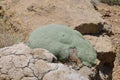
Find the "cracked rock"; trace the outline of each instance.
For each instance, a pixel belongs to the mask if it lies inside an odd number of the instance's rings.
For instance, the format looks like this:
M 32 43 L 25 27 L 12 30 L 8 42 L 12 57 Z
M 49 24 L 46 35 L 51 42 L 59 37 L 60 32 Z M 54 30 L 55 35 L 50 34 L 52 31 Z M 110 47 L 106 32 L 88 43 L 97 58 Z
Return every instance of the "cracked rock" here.
M 59 66 L 57 70 L 54 70 L 48 73 L 44 76 L 43 80 L 90 80 L 88 78 L 81 75 L 81 73 L 79 73 L 70 68 L 67 67 L 62 64 L 58 64 L 58 66 Z
M 15 44 L 15 45 L 3 48 L 0 49 L 0 80 L 88 80 L 88 76 L 85 76 L 81 75 L 81 73 L 72 69 L 73 68 L 68 67 L 65 65 L 61 63 L 50 63 L 54 60 L 51 59 L 55 58 L 56 60 L 56 57 L 48 51 L 44 49 L 39 48 L 35 49 L 30 49 L 29 47 L 22 43 L 18 43 L 20 44 Z

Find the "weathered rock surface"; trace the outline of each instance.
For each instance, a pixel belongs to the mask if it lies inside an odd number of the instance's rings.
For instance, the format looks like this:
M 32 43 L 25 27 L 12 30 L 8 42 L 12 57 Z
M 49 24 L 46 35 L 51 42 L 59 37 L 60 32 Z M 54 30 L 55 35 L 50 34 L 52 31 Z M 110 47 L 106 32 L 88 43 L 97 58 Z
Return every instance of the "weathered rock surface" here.
M 99 36 L 101 37 L 92 36 L 86 35 L 88 36 L 83 36 L 89 40 L 97 52 L 98 56 L 97 55 L 98 59 L 100 59 L 103 65 L 105 63 L 110 63 L 110 67 L 111 65 L 113 68 L 113 63 L 115 59 L 116 54 L 115 53 L 115 48 L 112 43 L 110 38 L 107 36 Z
M 117 54 L 117 57 L 115 59 L 113 71 L 112 78 L 113 76 L 113 80 L 119 80 L 120 78 L 120 54 Z
M 114 65 L 115 58 L 116 56 L 115 52 L 115 48 L 112 43 L 110 37 L 106 36 L 102 36 L 96 37 L 98 36 L 91 36 L 88 35 L 84 36 L 86 38 L 91 42 L 93 46 L 96 50 L 98 55 L 97 57 L 100 61 L 100 63 L 98 64 L 96 69 L 97 71 L 95 79 L 98 80 L 111 80 L 112 78 L 112 73 Z
M 59 68 L 57 70 L 49 72 L 49 73 L 44 76 L 43 80 L 70 80 L 68 79 L 73 80 L 90 80 L 88 78 L 88 74 L 86 78 L 86 76 L 84 77 L 81 75 L 82 76 L 78 75 L 82 73 L 77 72 L 77 73 L 73 70 L 70 69 L 66 67 L 61 64 L 59 64 Z
M 5 11 L 4 17 L 5 21 L 9 24 L 14 28 L 17 27 L 19 31 L 20 26 L 21 27 L 22 27 L 30 29 L 34 29 L 41 26 L 52 23 L 62 24 L 67 25 L 73 28 L 78 30 L 82 33 L 98 33 L 101 29 L 103 25 L 104 20 L 102 19 L 100 14 L 96 11 L 95 11 L 93 6 L 90 1 L 91 0 L 58 0 L 51 0 L 53 1 L 45 0 L 6 0 L 2 2 L 2 3 L 4 7 L 4 13 Z
M 89 79 L 85 76 L 82 76 L 81 73 L 78 72 L 74 70 L 69 67 L 66 66 L 61 63 L 51 63 L 54 58 L 55 60 L 55 56 L 48 52 L 47 50 L 39 48 L 40 49 L 31 49 L 22 43 L 8 47 L 2 48 L 0 50 L 0 80 L 31 80 L 87 80 Z
M 112 80 L 120 80 L 120 33 L 119 35 L 120 31 L 120 6 L 114 6 L 116 5 L 112 6 L 108 6 L 110 5 L 99 3 L 101 4 L 97 5 L 98 11 L 102 14 L 104 19 L 110 23 L 112 24 L 112 32 L 115 34 L 111 37 L 113 45 L 115 45 L 116 49 L 116 53 L 118 54 L 115 54 L 116 56 L 114 63 L 114 67 L 112 71 Z M 113 3 L 117 1 L 117 0 L 102 0 L 103 2 L 108 3 L 112 5 L 115 4 Z M 116 3 L 119 4 L 118 2 Z M 119 2 L 120 0 L 118 0 Z
M 106 36 L 101 36 L 99 37 L 95 36 L 85 35 L 84 37 L 89 40 L 98 53 L 107 53 L 114 52 L 115 49 L 111 41 L 110 37 Z

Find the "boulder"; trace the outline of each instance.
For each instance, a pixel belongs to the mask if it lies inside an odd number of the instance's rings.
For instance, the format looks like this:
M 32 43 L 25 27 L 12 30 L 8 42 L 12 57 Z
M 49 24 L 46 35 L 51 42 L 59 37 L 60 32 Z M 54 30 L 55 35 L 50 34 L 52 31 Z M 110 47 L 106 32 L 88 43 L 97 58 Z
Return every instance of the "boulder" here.
M 0 80 L 31 80 L 89 80 L 88 77 L 84 76 L 82 76 L 79 72 L 74 70 L 71 68 L 66 66 L 61 63 L 51 63 L 52 60 L 50 60 L 56 57 L 45 49 L 38 48 L 40 49 L 30 49 L 29 47 L 22 43 L 18 43 L 20 44 L 15 44 L 15 45 L 3 48 L 0 49 Z

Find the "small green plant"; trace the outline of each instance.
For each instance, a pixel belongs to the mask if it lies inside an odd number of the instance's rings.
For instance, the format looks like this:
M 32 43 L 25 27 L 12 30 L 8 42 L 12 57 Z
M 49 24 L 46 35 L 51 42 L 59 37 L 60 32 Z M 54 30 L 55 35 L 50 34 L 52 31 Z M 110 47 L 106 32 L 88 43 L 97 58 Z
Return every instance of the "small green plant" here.
M 67 26 L 55 24 L 51 24 L 43 27 L 41 27 L 35 30 L 30 34 L 28 43 L 27 43 L 29 47 L 34 48 L 43 48 L 48 50 L 56 56 L 59 60 L 64 62 L 65 61 L 67 60 L 70 54 L 70 48 L 74 47 L 76 48 L 78 52 L 77 57 L 81 60 L 84 65 L 91 66 L 95 64 L 96 58 L 96 52 L 93 48 L 91 44 L 86 40 L 83 38 L 82 34 L 77 31 L 72 29 Z
M 101 2 L 106 3 L 110 5 L 120 5 L 120 0 L 100 0 Z

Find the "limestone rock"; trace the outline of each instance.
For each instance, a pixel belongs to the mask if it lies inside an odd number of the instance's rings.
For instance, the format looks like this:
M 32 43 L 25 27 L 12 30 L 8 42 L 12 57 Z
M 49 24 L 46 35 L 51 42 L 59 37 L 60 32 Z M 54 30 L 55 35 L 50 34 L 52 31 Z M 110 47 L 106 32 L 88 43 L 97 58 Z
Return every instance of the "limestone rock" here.
M 113 80 L 119 80 L 120 78 L 120 53 L 118 51 L 118 55 L 117 53 L 114 63 L 113 73 L 112 74 Z
M 113 63 L 115 59 L 116 54 L 115 53 L 115 48 L 111 41 L 111 39 L 107 36 L 102 36 L 98 37 L 92 36 L 83 36 L 85 37 L 90 41 L 97 52 L 97 57 L 100 61 L 101 59 L 102 64 L 107 63 L 109 63 L 111 67 L 113 67 Z
M 99 37 L 95 36 L 85 35 L 84 37 L 89 40 L 98 53 L 105 53 L 114 52 L 114 47 L 111 41 L 110 37 L 106 36 L 101 36 Z
M 86 66 L 83 67 L 78 71 L 81 75 L 86 77 L 89 78 L 90 74 L 94 75 L 95 74 L 91 71 L 93 70 L 91 69 Z M 88 75 L 89 75 L 89 76 L 88 77 Z
M 55 58 L 55 56 L 51 54 L 51 53 L 44 49 L 38 48 L 40 49 L 30 49 L 29 47 L 22 43 L 18 43 L 20 44 L 15 44 L 15 45 L 3 48 L 0 49 L 0 80 L 31 80 L 88 80 L 88 77 L 84 76 L 81 75 L 81 74 L 69 67 L 60 63 L 51 63 L 52 60 L 51 59 Z
M 43 80 L 89 80 L 88 76 L 89 78 L 89 75 L 86 76 L 88 77 L 84 76 L 86 77 L 82 76 L 81 75 L 82 74 L 78 72 L 76 73 L 77 72 L 69 68 L 66 68 L 68 67 L 61 65 L 63 64 L 59 64 L 58 63 L 59 67 L 57 70 L 49 72 L 49 73 L 44 76 Z M 86 72 L 87 72 L 87 71 L 86 70 Z M 80 74 L 80 75 L 79 75 L 79 74 Z
M 97 72 L 95 78 L 97 80 L 111 80 L 112 79 L 112 75 L 114 64 L 115 58 L 116 56 L 114 46 L 111 41 L 111 39 L 107 36 L 98 36 L 100 37 L 92 36 L 85 36 L 93 45 L 97 52 L 97 57 L 100 62 L 99 63 L 96 68 Z

